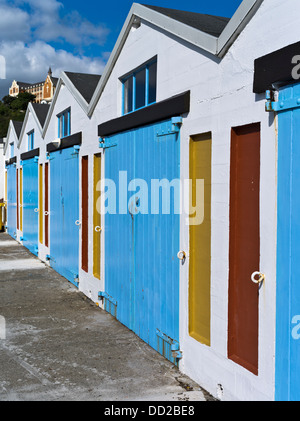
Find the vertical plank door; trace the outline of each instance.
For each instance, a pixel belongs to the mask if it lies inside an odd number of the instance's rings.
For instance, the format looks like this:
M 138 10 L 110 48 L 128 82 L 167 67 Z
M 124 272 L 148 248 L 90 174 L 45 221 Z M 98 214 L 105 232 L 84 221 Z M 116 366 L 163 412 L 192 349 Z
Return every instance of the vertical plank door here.
M 259 271 L 260 255 L 260 238 L 259 219 L 260 197 L 259 193 L 260 187 L 260 124 L 253 124 L 232 129 L 231 151 L 230 186 L 230 218 L 229 249 L 229 303 L 228 326 L 228 357 L 253 373 L 258 375 L 258 327 L 259 315 L 258 311 L 259 297 L 258 285 L 251 281 L 252 272 Z

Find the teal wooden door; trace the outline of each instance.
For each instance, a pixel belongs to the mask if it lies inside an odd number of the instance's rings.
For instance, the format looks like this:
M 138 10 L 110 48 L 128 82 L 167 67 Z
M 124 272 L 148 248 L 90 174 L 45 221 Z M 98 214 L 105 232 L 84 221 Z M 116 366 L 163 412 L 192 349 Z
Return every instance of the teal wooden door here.
M 16 182 L 17 184 L 16 173 L 16 168 L 15 164 L 7 165 L 7 232 L 11 237 L 16 238 L 17 234 L 17 214 L 16 209 L 17 203 Z
M 38 205 L 38 196 L 39 192 L 38 175 L 38 161 L 34 158 L 23 162 L 23 245 L 29 249 L 33 254 L 38 255 L 38 220 L 39 222 L 38 213 L 39 212 Z
M 300 400 L 300 267 L 299 263 L 300 259 L 300 105 L 299 101 L 300 95 L 300 83 L 280 89 L 278 105 L 278 202 L 277 243 L 277 287 L 276 318 L 276 379 L 275 390 L 276 400 L 285 400 L 296 401 Z
M 105 296 L 106 308 L 147 343 L 175 364 L 179 361 L 179 264 L 177 257 L 179 249 L 179 219 L 178 204 L 174 198 L 172 183 L 178 183 L 180 178 L 179 165 L 179 150 L 180 134 L 173 131 L 172 121 L 168 120 L 115 135 L 105 140 L 105 178 L 111 180 L 116 189 L 111 189 L 111 197 L 117 192 L 115 204 L 105 216 Z M 160 187 L 153 195 L 152 186 L 162 181 L 166 188 Z
M 51 153 L 50 162 L 50 262 L 52 267 L 59 273 L 75 285 L 78 286 L 79 263 L 79 231 L 80 227 L 79 222 L 79 163 L 78 154 L 72 147 Z

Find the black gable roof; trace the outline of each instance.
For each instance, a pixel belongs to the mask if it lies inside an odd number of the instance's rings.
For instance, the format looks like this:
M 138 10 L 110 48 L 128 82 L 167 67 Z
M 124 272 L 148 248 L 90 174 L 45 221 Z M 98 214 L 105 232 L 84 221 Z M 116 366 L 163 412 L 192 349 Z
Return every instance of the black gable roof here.
M 144 6 L 169 17 L 180 22 L 197 29 L 208 34 L 216 37 L 220 36 L 230 19 L 231 18 L 221 17 L 210 15 L 184 11 L 142 4 Z
M 19 138 L 21 133 L 23 122 L 17 121 L 12 121 L 12 123 L 14 126 L 17 137 Z
M 93 95 L 99 81 L 101 77 L 100 75 L 88 74 L 78 73 L 68 72 L 66 71 L 65 73 L 75 87 L 80 93 L 87 102 L 88 104 L 91 100 Z
M 37 117 L 41 125 L 41 127 L 43 127 L 49 110 L 50 106 L 49 104 L 44 104 L 32 103 L 32 105 L 33 107 Z

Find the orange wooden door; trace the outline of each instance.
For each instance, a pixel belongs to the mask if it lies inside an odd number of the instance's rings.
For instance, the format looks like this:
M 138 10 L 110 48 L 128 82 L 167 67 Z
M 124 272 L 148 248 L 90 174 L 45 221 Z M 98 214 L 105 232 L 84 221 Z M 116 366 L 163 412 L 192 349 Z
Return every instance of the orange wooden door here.
M 252 273 L 259 270 L 260 256 L 259 208 L 260 202 L 259 196 L 260 184 L 260 124 L 254 124 L 246 126 L 232 129 L 231 151 L 230 194 L 229 277 L 229 309 L 228 332 L 228 357 L 253 373 L 258 375 L 258 323 L 259 319 L 258 306 L 258 285 L 251 281 Z

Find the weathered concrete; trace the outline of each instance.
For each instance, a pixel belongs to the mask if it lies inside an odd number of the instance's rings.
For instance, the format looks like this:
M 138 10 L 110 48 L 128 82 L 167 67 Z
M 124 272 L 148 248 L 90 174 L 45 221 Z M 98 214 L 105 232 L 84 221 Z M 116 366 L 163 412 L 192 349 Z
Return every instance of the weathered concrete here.
M 99 308 L 57 273 L 42 263 L 21 246 L 14 244 L 6 234 L 0 234 L 0 316 L 4 316 L 6 323 L 6 339 L 0 339 L 0 400 L 20 400 L 25 401 L 40 400 L 46 401 L 63 400 L 143 401 L 176 400 L 206 400 L 212 398 L 188 378 L 184 376 L 172 365 L 111 316 Z M 35 262 L 35 266 L 27 266 L 22 271 L 17 264 L 18 260 Z M 10 262 L 10 270 L 1 270 L 6 261 Z M 12 267 L 11 261 L 15 261 L 17 270 Z

